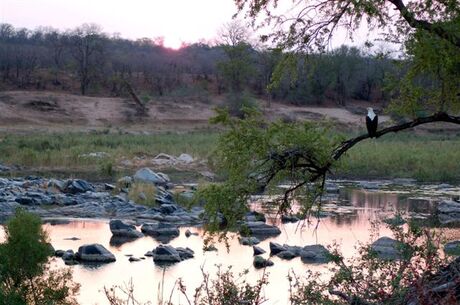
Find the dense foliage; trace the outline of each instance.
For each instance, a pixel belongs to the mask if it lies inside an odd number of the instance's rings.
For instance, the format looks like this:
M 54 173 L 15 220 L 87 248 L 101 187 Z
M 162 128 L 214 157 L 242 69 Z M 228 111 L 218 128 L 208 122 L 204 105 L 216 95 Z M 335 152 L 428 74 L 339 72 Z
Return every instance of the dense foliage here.
M 51 28 L 39 28 L 32 30 L 14 27 L 8 24 L 0 24 L 0 89 L 21 89 L 48 90 L 97 95 L 129 96 L 124 82 L 129 82 L 144 102 L 153 97 L 171 97 L 184 100 L 193 99 L 208 102 L 211 95 L 236 94 L 246 90 L 249 94 L 267 99 L 282 100 L 297 104 L 320 104 L 329 100 L 342 104 L 351 99 L 362 99 L 370 101 L 383 101 L 387 98 L 381 94 L 384 76 L 393 70 L 391 59 L 379 56 L 368 50 L 346 47 L 309 58 L 309 64 L 299 64 L 294 73 L 280 73 L 278 86 L 268 89 L 276 64 L 283 60 L 280 51 L 259 47 L 248 38 L 248 28 L 244 27 L 245 33 L 235 34 L 234 28 L 242 28 L 237 23 L 224 28 L 219 43 L 198 43 L 187 45 L 177 51 L 162 47 L 162 39 L 147 39 L 129 40 L 106 34 L 96 25 L 83 25 L 71 31 L 62 32 Z
M 14 217 L 9 220 L 5 227 L 6 241 L 0 245 L 0 305 L 45 305 L 49 304 L 64 305 L 70 305 L 77 304 L 74 297 L 80 287 L 72 281 L 72 275 L 70 270 L 51 270 L 49 263 L 50 256 L 54 254 L 46 233 L 42 228 L 40 218 L 18 208 Z

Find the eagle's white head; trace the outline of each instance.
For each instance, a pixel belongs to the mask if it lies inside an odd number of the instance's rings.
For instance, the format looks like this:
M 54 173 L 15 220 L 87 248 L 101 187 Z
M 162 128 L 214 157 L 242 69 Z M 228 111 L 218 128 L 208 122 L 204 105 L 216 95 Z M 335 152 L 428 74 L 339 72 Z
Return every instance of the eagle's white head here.
M 368 111 L 367 116 L 372 120 L 375 118 L 376 114 L 374 112 L 372 107 L 368 107 L 367 110 Z

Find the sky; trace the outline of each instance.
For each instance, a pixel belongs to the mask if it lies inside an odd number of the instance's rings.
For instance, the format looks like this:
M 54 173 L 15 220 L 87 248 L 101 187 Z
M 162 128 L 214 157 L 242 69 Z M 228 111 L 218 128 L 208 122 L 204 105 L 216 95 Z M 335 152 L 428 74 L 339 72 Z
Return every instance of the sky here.
M 9 23 L 16 27 L 25 27 L 29 29 L 34 29 L 38 26 L 51 26 L 62 30 L 76 27 L 84 23 L 95 23 L 102 26 L 104 32 L 111 34 L 118 33 L 124 38 L 134 39 L 146 37 L 150 38 L 165 37 L 165 46 L 176 48 L 180 46 L 182 42 L 196 42 L 201 39 L 210 40 L 214 39 L 219 28 L 224 24 L 230 21 L 236 10 L 233 0 L 87 0 L 0 0 L 0 23 Z

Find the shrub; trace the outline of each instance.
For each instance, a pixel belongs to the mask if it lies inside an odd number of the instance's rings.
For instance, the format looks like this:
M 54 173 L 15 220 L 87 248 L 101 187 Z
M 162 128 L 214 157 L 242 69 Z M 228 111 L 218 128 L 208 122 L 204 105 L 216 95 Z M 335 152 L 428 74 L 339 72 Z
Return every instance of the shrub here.
M 40 218 L 19 208 L 12 219 L 5 225 L 6 242 L 0 245 L 0 305 L 26 304 L 29 305 L 45 305 L 49 304 L 62 305 L 70 305 L 77 304 L 74 297 L 79 289 L 79 285 L 72 282 L 72 275 L 70 269 L 56 270 L 50 270 L 49 259 L 53 252 L 46 233 L 42 228 Z

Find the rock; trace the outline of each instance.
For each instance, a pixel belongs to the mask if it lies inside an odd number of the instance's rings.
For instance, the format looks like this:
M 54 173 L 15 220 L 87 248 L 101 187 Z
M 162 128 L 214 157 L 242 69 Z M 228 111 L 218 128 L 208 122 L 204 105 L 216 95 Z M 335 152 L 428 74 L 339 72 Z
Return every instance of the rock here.
M 54 179 L 50 179 L 47 183 L 47 188 L 54 188 L 60 191 L 63 191 L 65 186 L 65 182 L 64 182 L 60 180 Z
M 111 231 L 113 235 L 119 237 L 134 238 L 138 238 L 144 236 L 141 232 L 137 231 L 135 226 L 133 225 L 128 224 L 120 220 L 111 220 L 109 224 L 110 228 Z
M 138 182 L 148 183 L 158 185 L 165 185 L 169 182 L 164 175 L 161 175 L 155 172 L 148 168 L 142 168 L 135 173 L 134 178 L 135 181 Z
M 159 245 L 157 248 L 152 251 L 153 253 L 153 260 L 156 262 L 171 262 L 173 263 L 182 261 L 179 253 L 176 249 L 171 246 L 167 245 Z
M 248 222 L 266 222 L 266 218 L 264 214 L 254 211 L 252 211 L 247 213 L 246 212 L 245 219 Z
M 207 252 L 214 251 L 218 251 L 218 249 L 213 245 L 210 245 L 203 247 L 203 251 Z
M 30 206 L 38 205 L 34 199 L 29 197 L 24 196 L 20 196 L 15 199 L 15 201 L 21 205 L 25 205 Z
M 401 257 L 401 243 L 398 241 L 389 237 L 381 237 L 371 244 L 371 248 L 376 254 L 378 258 L 386 260 L 393 260 L 397 259 Z
M 190 230 L 188 228 L 185 232 L 185 235 L 187 238 L 191 236 L 192 234 Z
M 250 245 L 248 246 L 256 245 L 260 243 L 260 240 L 258 238 L 254 237 L 243 237 L 241 238 L 240 239 L 240 243 L 243 245 Z
M 75 180 L 68 180 L 66 181 L 62 190 L 65 193 L 75 194 L 88 192 L 89 191 L 93 192 L 94 191 L 94 187 L 90 184 L 83 180 L 77 179 Z
M 91 263 L 107 263 L 116 261 L 116 257 L 103 246 L 99 244 L 88 244 L 79 247 L 78 251 L 75 256 L 78 261 L 86 262 Z
M 187 154 L 183 153 L 177 158 L 177 162 L 178 161 L 182 163 L 188 164 L 194 162 L 194 161 L 193 157 Z
M 263 258 L 264 257 L 259 256 L 255 256 L 253 262 L 253 266 L 258 269 L 263 268 L 270 266 L 272 266 L 275 264 L 271 261 Z
M 271 242 L 269 243 L 270 251 L 270 255 L 275 255 L 281 252 L 286 251 L 287 251 L 287 248 L 277 243 Z
M 275 226 L 268 225 L 263 222 L 248 222 L 243 225 L 244 228 L 248 230 L 249 234 L 253 235 L 262 236 L 275 236 L 281 234 L 281 233 L 280 229 Z
M 0 164 L 0 172 L 8 172 L 12 169 L 10 167 Z
M 62 257 L 64 255 L 65 251 L 63 250 L 56 250 L 54 255 L 57 257 Z
M 148 257 L 152 257 L 154 255 L 152 251 L 149 251 L 145 253 L 144 256 Z
M 330 253 L 324 246 L 320 245 L 308 245 L 304 247 L 303 247 L 300 253 L 301 259 L 304 263 L 328 263 L 330 260 L 330 256 L 329 258 Z
M 80 238 L 76 237 L 70 237 L 68 238 L 64 238 L 64 240 L 68 240 L 75 241 L 80 240 Z M 68 223 L 67 221 L 66 225 Z
M 439 221 L 442 225 L 459 224 L 460 224 L 460 202 L 458 202 L 450 200 L 445 200 L 440 203 L 437 207 L 437 213 Z
M 177 210 L 177 206 L 176 206 L 172 204 L 164 204 L 160 206 L 160 212 L 168 215 L 173 213 Z
M 446 254 L 452 255 L 455 256 L 460 256 L 460 240 L 456 241 L 453 241 L 448 243 L 444 246 L 444 250 Z
M 160 223 L 156 224 L 146 224 L 142 225 L 141 230 L 144 233 L 148 235 L 156 236 L 160 235 L 175 236 L 179 236 L 180 232 L 177 226 L 171 224 L 165 223 Z
M 189 259 L 194 257 L 194 251 L 187 247 L 185 248 L 181 247 L 177 247 L 176 250 L 178 252 L 181 259 L 182 260 Z
M 69 260 L 73 260 L 75 259 L 75 255 L 74 251 L 69 249 L 70 250 L 65 251 L 62 256 L 62 259 L 65 261 Z
M 104 185 L 104 189 L 108 191 L 111 191 L 116 189 L 116 186 L 112 184 L 105 183 Z
M 129 257 L 128 261 L 129 260 L 131 262 L 136 262 L 140 261 L 140 259 L 135 257 L 131 257 L 133 256 Z
M 253 246 L 253 254 L 254 256 L 262 254 L 264 254 L 266 251 L 262 249 L 263 248 L 257 246 Z
M 291 215 L 281 215 L 281 222 L 284 223 L 294 223 L 299 221 L 299 218 L 295 216 Z
M 288 260 L 292 259 L 297 256 L 298 255 L 296 255 L 292 252 L 288 250 L 284 251 L 282 251 L 276 254 L 279 258 Z

